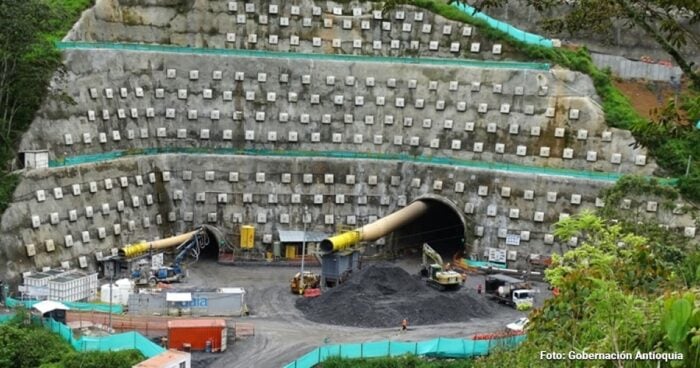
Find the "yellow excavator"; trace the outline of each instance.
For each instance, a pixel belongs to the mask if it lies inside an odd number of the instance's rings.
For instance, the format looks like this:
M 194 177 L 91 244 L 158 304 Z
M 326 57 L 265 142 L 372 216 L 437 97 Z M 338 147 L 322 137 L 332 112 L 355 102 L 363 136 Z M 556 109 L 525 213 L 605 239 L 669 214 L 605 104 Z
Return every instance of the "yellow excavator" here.
M 464 281 L 464 276 L 457 272 L 449 269 L 449 265 L 445 267 L 441 256 L 431 247 L 427 243 L 423 243 L 423 251 L 421 275 L 427 278 L 426 281 L 428 285 L 441 291 L 456 290 L 460 288 Z M 433 263 L 427 262 L 429 257 Z
M 303 295 L 305 290 L 311 288 L 311 289 L 318 288 L 320 283 L 320 276 L 312 272 L 308 271 L 304 271 L 304 276 L 302 281 L 301 272 L 296 273 L 296 275 L 291 279 L 290 284 L 290 289 L 293 294 Z

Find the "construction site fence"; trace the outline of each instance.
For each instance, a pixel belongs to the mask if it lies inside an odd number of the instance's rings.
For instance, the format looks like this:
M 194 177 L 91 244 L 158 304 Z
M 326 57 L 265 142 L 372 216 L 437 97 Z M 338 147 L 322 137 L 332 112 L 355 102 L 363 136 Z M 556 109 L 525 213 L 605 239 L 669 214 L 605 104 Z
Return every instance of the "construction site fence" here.
M 165 349 L 151 341 L 137 332 L 129 332 L 99 337 L 82 336 L 78 338 L 73 336 L 73 330 L 64 324 L 51 319 L 47 319 L 43 321 L 45 327 L 58 334 L 73 346 L 75 350 L 83 352 L 88 351 L 113 351 L 135 349 L 140 351 L 145 357 L 150 358 L 162 353 Z
M 131 315 L 111 315 L 103 313 L 83 312 L 72 310 L 66 312 L 66 322 L 73 327 L 81 328 L 83 324 L 87 326 L 92 325 L 101 325 L 106 326 L 111 324 L 111 328 L 115 331 L 120 332 L 135 331 L 140 333 L 145 336 L 152 338 L 167 336 L 167 322 L 175 318 L 164 316 L 155 316 L 151 315 L 147 316 Z
M 15 314 L 11 313 L 12 314 L 4 314 L 0 315 L 0 325 L 6 323 L 14 318 Z
M 507 69 L 541 70 L 546 71 L 550 70 L 550 64 L 546 63 L 507 61 L 489 61 L 455 58 L 403 57 L 354 55 L 340 54 L 304 53 L 240 49 L 208 48 L 189 47 L 185 46 L 126 43 L 100 42 L 61 41 L 56 43 L 56 47 L 60 50 L 71 50 L 90 49 L 122 51 L 151 52 L 224 56 L 293 60 L 317 60 L 355 62 L 366 62 L 400 64 L 427 65 L 452 66 L 484 68 Z
M 287 150 L 224 148 L 182 147 L 156 147 L 141 149 L 123 150 L 92 154 L 72 156 L 50 161 L 49 167 L 63 167 L 108 161 L 130 156 L 142 156 L 166 154 L 205 154 L 280 157 L 310 158 L 351 159 L 386 160 L 421 163 L 436 165 L 447 165 L 455 167 L 467 167 L 476 169 L 500 171 L 530 175 L 540 175 L 564 177 L 613 182 L 621 178 L 624 174 L 612 172 L 600 172 L 559 168 L 539 167 L 500 162 L 470 160 L 439 156 L 412 155 L 405 153 L 385 153 L 338 151 L 321 151 Z M 675 184 L 678 179 L 658 179 L 663 184 Z
M 72 310 L 85 311 L 90 311 L 104 313 L 110 313 L 117 314 L 123 314 L 123 306 L 116 304 L 111 305 L 107 304 L 103 304 L 79 302 L 60 302 Z M 12 308 L 23 307 L 27 309 L 32 309 L 33 305 L 41 301 L 35 300 L 21 300 L 8 297 L 5 302 L 7 307 Z
M 513 38 L 528 44 L 551 48 L 555 45 L 552 40 L 539 35 L 523 31 L 510 25 L 510 24 L 492 18 L 486 14 L 477 10 L 473 7 L 463 2 L 456 1 L 451 4 L 453 6 L 466 14 L 486 22 L 491 27 L 507 34 Z
M 64 324 L 51 319 L 40 319 L 32 317 L 32 322 L 36 324 L 41 324 L 46 328 L 57 334 L 69 343 L 77 351 L 83 352 L 88 351 L 101 351 L 138 350 L 146 357 L 150 358 L 160 354 L 166 350 L 137 332 L 130 332 L 98 337 L 83 336 L 76 338 L 71 328 Z M 0 315 L 0 324 L 8 323 L 15 315 L 11 314 L 5 315 Z
M 487 261 L 480 261 L 472 260 L 462 259 L 458 261 L 463 265 L 469 268 L 486 268 L 503 269 L 507 268 L 505 264 Z
M 391 357 L 406 355 L 426 356 L 444 358 L 467 358 L 486 355 L 494 349 L 506 349 L 513 348 L 525 340 L 525 335 L 518 335 L 503 338 L 484 340 L 439 338 L 418 342 L 383 341 L 351 344 L 342 344 L 322 346 L 302 356 L 293 362 L 287 364 L 282 368 L 311 368 L 332 357 L 338 357 L 350 359 Z

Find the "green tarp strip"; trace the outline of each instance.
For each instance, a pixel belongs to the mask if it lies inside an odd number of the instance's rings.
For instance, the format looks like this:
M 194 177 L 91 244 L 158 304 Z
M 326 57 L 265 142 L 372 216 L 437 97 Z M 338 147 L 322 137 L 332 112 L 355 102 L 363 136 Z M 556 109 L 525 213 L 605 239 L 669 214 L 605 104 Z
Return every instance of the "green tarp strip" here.
M 353 62 L 387 63 L 396 64 L 429 65 L 487 68 L 504 69 L 520 69 L 549 71 L 551 64 L 545 63 L 506 61 L 488 61 L 453 58 L 401 57 L 352 55 L 311 53 L 285 52 L 239 49 L 203 48 L 168 45 L 102 42 L 81 42 L 68 41 L 55 43 L 58 50 L 77 50 L 84 49 L 122 51 L 151 52 L 188 54 L 226 56 L 293 60 L 315 60 Z
M 60 302 L 73 310 L 86 311 L 90 311 L 104 313 L 109 313 L 110 307 L 108 304 L 87 303 L 81 302 Z M 6 305 L 10 308 L 21 306 L 27 309 L 31 309 L 33 305 L 39 302 L 35 300 L 20 300 L 9 297 L 6 300 Z M 117 314 L 123 314 L 123 306 L 114 303 L 111 307 L 112 313 Z
M 491 27 L 507 34 L 511 37 L 520 41 L 528 44 L 541 46 L 549 48 L 553 48 L 553 41 L 542 36 L 524 31 L 514 27 L 509 24 L 495 19 L 482 12 L 478 11 L 473 7 L 461 2 L 456 1 L 451 4 L 464 13 L 486 22 Z
M 599 172 L 559 168 L 539 167 L 500 162 L 491 162 L 436 156 L 415 156 L 403 153 L 384 153 L 333 151 L 274 150 L 260 149 L 211 148 L 161 147 L 153 148 L 128 150 L 66 157 L 59 160 L 50 160 L 49 167 L 63 167 L 111 160 L 127 156 L 156 155 L 172 153 L 177 154 L 206 154 L 252 156 L 314 158 L 359 159 L 400 161 L 473 168 L 523 174 L 552 176 L 614 182 L 621 178 L 623 174 L 612 172 Z M 660 183 L 674 185 L 678 179 L 658 179 Z

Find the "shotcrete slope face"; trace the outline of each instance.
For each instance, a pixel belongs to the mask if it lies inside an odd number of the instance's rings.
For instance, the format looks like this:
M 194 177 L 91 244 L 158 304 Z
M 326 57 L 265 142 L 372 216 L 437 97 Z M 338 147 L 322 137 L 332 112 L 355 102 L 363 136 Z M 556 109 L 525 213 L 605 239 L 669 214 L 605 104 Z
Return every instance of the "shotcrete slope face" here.
M 496 49 L 495 40 L 486 40 L 478 29 L 435 17 L 424 9 L 401 7 L 383 14 L 372 14 L 374 3 L 299 2 L 300 15 L 291 14 L 293 4 L 280 3 L 274 15 L 267 1 L 237 2 L 238 10 L 228 10 L 226 1 L 165 2 L 100 0 L 72 31 L 70 40 L 160 42 L 216 48 L 203 50 L 159 48 L 155 45 L 105 45 L 108 49 L 78 49 L 81 45 L 64 45 L 65 68 L 55 75 L 50 94 L 20 143 L 21 151 L 47 150 L 52 167 L 26 170 L 0 225 L 0 279 L 18 281 L 23 272 L 64 265 L 94 268 L 96 259 L 123 245 L 184 233 L 203 223 L 218 227 L 235 244 L 234 234 L 242 223 L 256 226 L 256 255 L 271 251 L 279 230 L 302 230 L 305 206 L 309 208 L 309 229 L 334 234 L 338 227 L 357 227 L 388 215 L 431 193 L 451 200 L 467 219 L 475 237 L 466 240 L 480 256 L 486 247 L 505 247 L 505 235 L 518 234 L 523 240 L 518 247 L 508 247 L 514 256 L 513 267 L 529 256 L 567 248 L 553 239 L 551 226 L 563 212 L 569 214 L 598 205 L 598 192 L 621 173 L 651 174 L 657 165 L 646 159 L 644 150 L 633 148 L 630 132 L 607 128 L 591 80 L 585 75 L 555 68 L 464 61 L 464 56 L 475 59 L 504 59 L 515 50 Z M 430 240 L 446 258 L 452 257 L 455 219 L 437 205 L 433 215 L 396 233 L 396 244 L 425 242 L 419 235 L 441 228 Z M 362 59 L 340 60 L 339 52 L 368 56 Z M 376 56 L 414 56 L 388 62 Z M 313 53 L 307 54 L 268 53 L 263 50 Z M 255 53 L 224 48 L 256 48 Z M 436 63 L 422 57 L 445 57 Z M 418 50 L 411 50 L 412 41 L 420 41 Z M 258 13 L 267 13 L 265 25 Z M 166 13 L 174 22 L 162 22 Z M 461 51 L 450 52 L 453 42 Z M 362 48 L 352 46 L 360 38 Z
M 302 311 L 305 317 L 312 321 L 326 324 L 363 327 L 398 327 L 404 318 L 409 320 L 410 325 L 423 325 L 467 321 L 472 318 L 489 316 L 495 306 L 482 297 L 473 295 L 465 290 L 456 292 L 440 292 L 430 287 L 416 275 L 411 275 L 401 268 L 388 264 L 376 264 L 365 268 L 352 276 L 347 282 L 329 290 L 315 298 L 300 298 L 296 303 L 296 307 Z

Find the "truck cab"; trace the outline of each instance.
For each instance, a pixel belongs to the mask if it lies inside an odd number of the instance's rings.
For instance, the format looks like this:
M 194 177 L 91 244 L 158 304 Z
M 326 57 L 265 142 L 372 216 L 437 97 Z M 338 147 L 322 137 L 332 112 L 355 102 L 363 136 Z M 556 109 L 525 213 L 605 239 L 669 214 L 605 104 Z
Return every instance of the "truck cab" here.
M 494 274 L 486 277 L 485 284 L 486 288 L 485 289 L 487 295 L 501 303 L 507 304 L 517 308 L 520 305 L 529 304 L 531 307 L 534 303 L 534 298 L 535 290 L 531 289 L 529 284 L 520 279 L 514 278 L 510 276 L 502 274 Z
M 519 305 L 524 304 L 528 304 L 532 306 L 534 303 L 534 290 L 528 289 L 521 289 L 519 290 L 514 290 L 512 294 L 512 300 L 513 304 L 517 307 Z

